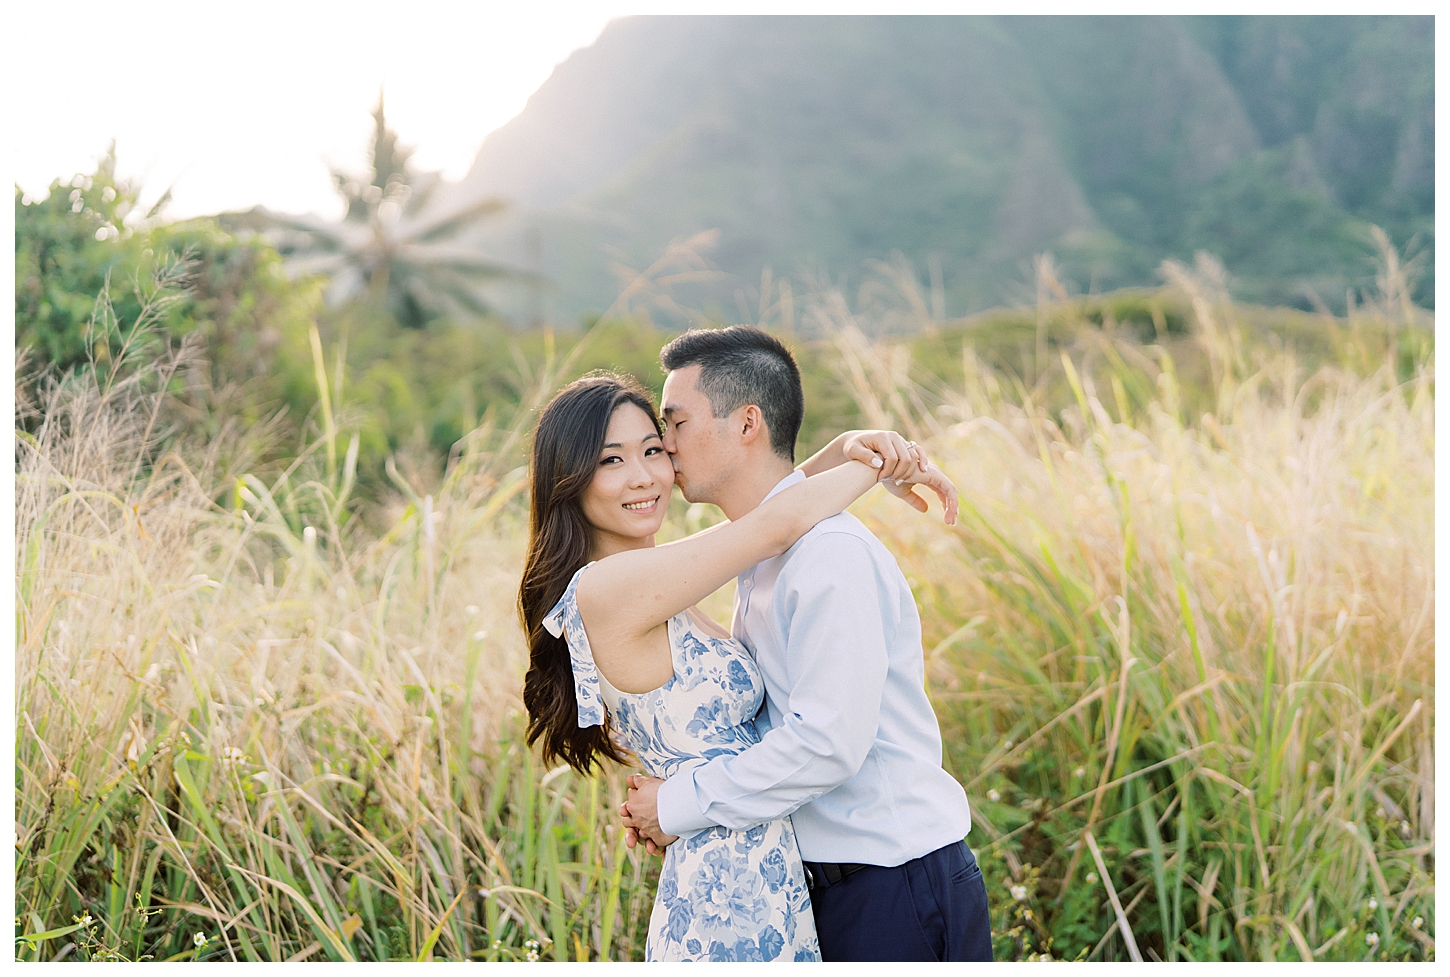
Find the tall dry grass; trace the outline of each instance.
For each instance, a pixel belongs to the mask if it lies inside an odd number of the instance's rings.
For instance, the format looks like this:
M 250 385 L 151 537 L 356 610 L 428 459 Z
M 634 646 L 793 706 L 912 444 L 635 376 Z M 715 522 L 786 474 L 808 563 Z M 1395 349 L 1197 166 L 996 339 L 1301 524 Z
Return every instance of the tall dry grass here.
M 900 561 L 923 607 L 934 696 L 947 733 L 949 759 L 970 794 L 976 827 L 970 839 L 984 857 L 1000 921 L 999 948 L 1013 954 L 1178 959 L 1422 959 L 1434 953 L 1433 369 L 1421 358 L 1405 378 L 1400 345 L 1425 339 L 1415 310 L 1380 307 L 1376 340 L 1351 359 L 1379 364 L 1366 375 L 1335 366 L 1306 375 L 1290 352 L 1272 350 L 1245 333 L 1212 265 L 1164 269 L 1197 309 L 1196 333 L 1213 375 L 1212 412 L 1189 418 L 1169 357 L 1146 369 L 1143 354 L 1085 327 L 1038 386 L 1067 382 L 1072 406 L 1054 413 L 967 354 L 965 385 L 924 410 L 908 364 L 840 323 L 845 371 L 875 424 L 912 429 L 961 489 L 963 521 L 956 532 L 928 520 L 904 520 L 887 502 L 871 501 L 863 514 Z
M 988 874 L 999 956 L 1330 959 L 1433 957 L 1433 373 L 1418 310 L 1364 307 L 1349 363 L 1309 375 L 1242 329 L 1211 271 L 1174 268 L 1168 272 L 1194 298 L 1212 413 L 1188 417 L 1173 360 L 1083 327 L 1060 349 L 1044 336 L 1032 386 L 967 356 L 965 385 L 951 391 L 919 387 L 901 346 L 865 339 L 846 303 L 819 301 L 812 312 L 838 339 L 843 378 L 873 421 L 911 431 L 963 488 L 964 521 L 953 531 L 877 498 L 858 508 L 898 556 L 922 604 L 931 681 L 952 768 L 973 800 L 973 843 Z M 236 469 L 250 432 L 231 432 L 236 444 L 191 444 L 164 437 L 170 361 L 134 359 L 45 387 L 41 424 L 17 442 L 17 956 L 23 959 L 629 959 L 641 956 L 655 863 L 626 851 L 613 820 L 621 779 L 542 770 L 518 739 L 517 692 L 525 653 L 512 606 L 524 541 L 522 449 L 530 414 L 471 433 L 431 494 L 396 476 L 397 499 L 364 524 L 351 497 L 355 448 L 338 419 L 318 343 L 318 437 L 288 470 L 265 480 Z M 696 527 L 703 515 L 677 504 L 667 532 Z M 548 362 L 536 378 L 540 397 L 567 365 Z M 1066 409 L 1047 408 L 1051 384 L 1072 391 Z
M 20 959 L 377 959 L 632 956 L 641 952 L 639 928 L 649 909 L 646 862 L 628 858 L 612 816 L 622 785 L 539 770 L 513 722 L 524 650 L 513 605 L 525 531 L 520 512 L 522 415 L 513 428 L 475 430 L 457 453 L 437 494 L 419 497 L 401 476 L 388 530 L 372 538 L 351 511 L 356 437 L 346 447 L 335 423 L 318 349 L 321 437 L 271 482 L 220 470 L 216 445 L 163 444 L 159 427 L 176 359 L 80 373 L 46 387 L 38 430 L 17 443 L 17 904 Z M 157 324 L 160 308 L 137 324 L 138 337 Z

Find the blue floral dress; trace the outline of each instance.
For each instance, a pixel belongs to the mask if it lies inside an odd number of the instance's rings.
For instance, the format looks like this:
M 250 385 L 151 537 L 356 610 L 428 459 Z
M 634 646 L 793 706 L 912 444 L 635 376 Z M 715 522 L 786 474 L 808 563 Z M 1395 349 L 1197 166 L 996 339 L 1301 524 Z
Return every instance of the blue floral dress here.
M 646 960 L 777 961 L 816 961 L 821 958 L 801 859 L 790 818 L 781 818 L 738 831 L 717 826 L 683 837 L 667 848 L 649 926 Z M 705 634 L 682 612 L 667 623 L 674 674 L 661 688 L 641 694 L 620 693 L 605 682 L 615 729 L 622 735 L 651 777 L 670 778 L 717 756 L 739 753 L 759 741 L 753 721 L 764 699 L 764 682 L 753 659 L 738 642 Z M 599 676 L 575 599 L 578 583 L 585 567 L 578 572 L 543 624 L 555 637 L 567 636 L 581 727 L 603 724 L 605 716 Z

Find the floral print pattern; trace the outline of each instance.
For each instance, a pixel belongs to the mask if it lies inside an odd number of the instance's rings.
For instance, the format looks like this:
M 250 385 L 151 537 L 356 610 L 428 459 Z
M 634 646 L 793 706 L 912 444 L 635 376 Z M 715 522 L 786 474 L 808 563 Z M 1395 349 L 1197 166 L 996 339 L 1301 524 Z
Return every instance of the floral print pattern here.
M 556 638 L 566 636 L 575 683 L 578 724 L 580 728 L 604 724 L 605 713 L 599 687 L 599 676 L 574 597 L 580 575 L 591 563 L 575 573 L 563 597 L 543 620 L 543 626 Z
M 820 955 L 804 872 L 791 821 L 785 817 L 738 831 L 716 826 L 679 839 L 667 849 L 649 925 L 646 960 L 771 961 L 816 961 Z M 669 778 L 715 757 L 739 753 L 759 741 L 753 720 L 763 702 L 764 684 L 755 662 L 738 642 L 703 634 L 684 612 L 667 622 L 674 674 L 662 687 L 642 694 L 620 693 L 612 722 L 651 776 Z M 575 599 L 581 568 L 544 624 L 556 636 L 567 635 L 574 674 L 581 727 L 603 722 L 603 703 L 596 669 Z

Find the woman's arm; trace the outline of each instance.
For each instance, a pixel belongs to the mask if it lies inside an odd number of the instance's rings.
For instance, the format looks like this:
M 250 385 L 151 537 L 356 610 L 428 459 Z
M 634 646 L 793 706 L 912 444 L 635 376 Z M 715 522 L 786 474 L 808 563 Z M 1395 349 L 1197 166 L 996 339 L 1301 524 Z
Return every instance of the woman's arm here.
M 813 476 L 776 494 L 740 519 L 672 543 L 614 554 L 604 559 L 580 580 L 577 599 L 589 630 L 596 643 L 631 642 L 707 596 L 747 568 L 785 551 L 821 520 L 842 511 L 877 482 L 880 470 L 854 461 Z
M 869 463 L 872 455 L 880 457 L 885 462 L 879 475 L 883 479 L 905 479 L 913 470 L 913 466 L 922 472 L 927 472 L 928 463 L 924 450 L 894 431 L 865 430 L 843 432 L 797 468 L 808 476 L 813 476 L 852 460 Z

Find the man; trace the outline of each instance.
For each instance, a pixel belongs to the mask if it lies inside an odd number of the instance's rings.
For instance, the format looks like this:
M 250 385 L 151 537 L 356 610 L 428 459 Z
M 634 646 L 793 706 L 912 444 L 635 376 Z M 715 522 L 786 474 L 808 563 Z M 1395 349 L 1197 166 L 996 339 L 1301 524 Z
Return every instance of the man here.
M 971 826 L 965 791 L 941 768 L 941 734 L 925 692 L 920 623 L 913 596 L 893 557 L 857 519 L 844 512 L 820 523 L 788 551 L 739 576 L 732 632 L 756 658 L 767 685 L 767 705 L 756 721 L 762 741 L 739 755 L 717 758 L 667 781 L 635 776 L 622 813 L 630 835 L 657 852 L 676 838 L 717 824 L 738 829 L 790 814 L 811 883 L 811 900 L 825 960 L 991 960 L 987 893 L 974 857 L 963 841 Z M 760 329 L 735 327 L 687 332 L 662 349 L 664 440 L 686 500 L 717 504 L 732 521 L 806 475 L 794 470 L 794 443 L 805 411 L 798 369 L 786 347 Z

